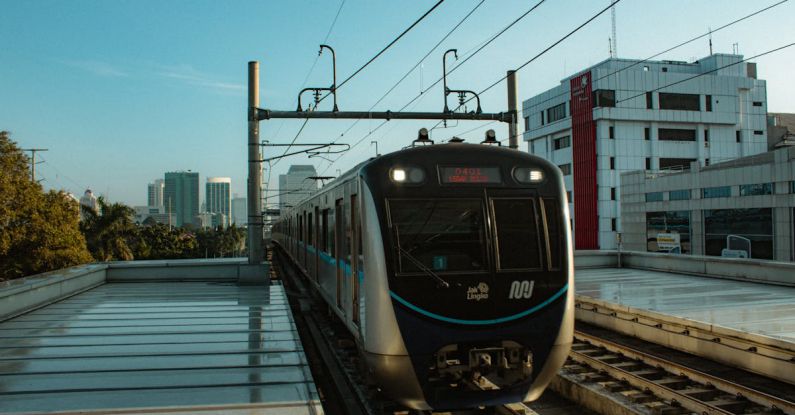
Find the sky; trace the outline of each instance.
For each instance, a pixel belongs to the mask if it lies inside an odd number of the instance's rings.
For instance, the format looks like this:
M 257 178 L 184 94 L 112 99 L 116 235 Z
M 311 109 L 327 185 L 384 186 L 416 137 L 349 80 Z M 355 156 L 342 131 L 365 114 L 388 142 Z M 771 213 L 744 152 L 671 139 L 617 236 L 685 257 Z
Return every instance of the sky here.
M 87 187 L 115 202 L 145 206 L 147 185 L 168 171 L 199 171 L 202 201 L 206 177 L 232 177 L 232 191 L 245 198 L 247 174 L 247 61 L 260 61 L 261 108 L 294 111 L 301 87 L 329 87 L 332 78 L 330 54 L 318 55 L 318 45 L 325 42 L 336 49 L 338 82 L 348 77 L 434 5 L 436 1 L 336 0 L 253 1 L 105 0 L 0 0 L 0 124 L 22 148 L 48 148 L 37 156 L 37 177 L 46 189 L 62 189 L 80 196 Z M 339 110 L 367 111 L 405 74 L 405 80 L 372 109 L 397 111 L 441 77 L 443 51 L 458 48 L 459 59 L 448 58 L 448 71 L 539 0 L 446 0 L 382 55 L 337 91 Z M 779 1 L 621 0 L 615 7 L 619 58 L 646 58 Z M 265 165 L 270 197 L 278 192 L 278 177 L 293 164 L 314 164 L 319 174 L 335 176 L 377 152 L 387 153 L 409 145 L 421 127 L 432 128 L 434 121 L 392 121 L 377 129 L 381 121 L 319 120 L 310 120 L 296 140 L 302 120 L 269 120 L 260 123 L 261 140 L 276 143 L 342 142 L 352 146 L 345 154 L 313 157 L 298 155 Z M 607 6 L 608 0 L 547 0 L 448 76 L 449 88 L 480 91 L 535 56 Z M 517 72 L 520 101 L 553 87 L 565 77 L 609 57 L 610 12 L 605 13 Z M 748 57 L 795 42 L 795 1 L 790 1 L 711 35 L 715 53 L 731 53 L 735 48 Z M 752 60 L 758 64 L 758 77 L 767 81 L 769 112 L 795 112 L 795 85 L 791 78 L 795 46 Z M 443 141 L 455 136 L 479 143 L 486 129 L 495 128 L 499 140 L 507 137 L 507 126 L 496 123 L 452 122 L 431 132 L 432 140 Z M 706 37 L 655 58 L 692 61 L 710 54 Z M 422 94 L 406 111 L 441 111 L 444 104 L 441 84 Z M 504 81 L 480 96 L 484 112 L 506 111 L 506 87 Z M 472 10 L 472 14 L 413 71 L 408 71 Z M 264 158 L 282 154 L 283 148 L 265 147 Z M 330 99 L 323 101 L 317 110 L 331 110 Z

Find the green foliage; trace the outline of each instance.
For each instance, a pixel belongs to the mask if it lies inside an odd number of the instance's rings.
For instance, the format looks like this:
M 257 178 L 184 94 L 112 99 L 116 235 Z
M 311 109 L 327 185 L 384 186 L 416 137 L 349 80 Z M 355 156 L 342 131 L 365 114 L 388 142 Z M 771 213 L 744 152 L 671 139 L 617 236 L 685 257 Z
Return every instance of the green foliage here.
M 220 227 L 215 229 L 200 230 L 196 231 L 196 236 L 198 243 L 198 252 L 196 253 L 198 257 L 230 257 L 242 255 L 245 247 L 246 237 L 246 229 L 233 225 L 225 229 Z
M 197 239 L 195 235 L 182 229 L 178 228 L 169 229 L 167 225 L 156 223 L 154 225 L 148 226 L 142 226 L 138 228 L 138 244 L 136 245 L 135 256 L 138 259 L 166 259 L 193 258 L 198 248 Z
M 83 206 L 84 219 L 80 225 L 81 230 L 85 236 L 89 251 L 97 261 L 134 260 L 133 247 L 138 241 L 137 230 L 132 219 L 135 211 L 130 207 L 120 203 L 108 203 L 101 197 L 98 199 L 99 213 Z
M 39 184 L 31 181 L 28 170 L 29 160 L 10 138 L 8 132 L 0 131 L 0 201 L 0 280 L 16 278 L 88 262 L 91 260 L 83 236 L 78 230 L 79 212 L 78 203 L 64 192 L 49 191 L 45 193 Z

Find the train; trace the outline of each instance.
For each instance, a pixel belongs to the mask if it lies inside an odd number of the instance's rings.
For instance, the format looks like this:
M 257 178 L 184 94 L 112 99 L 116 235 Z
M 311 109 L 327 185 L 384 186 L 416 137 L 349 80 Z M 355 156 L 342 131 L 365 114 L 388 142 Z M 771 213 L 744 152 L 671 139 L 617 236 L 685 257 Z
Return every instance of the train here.
M 537 156 L 499 146 L 493 138 L 480 144 L 457 141 L 434 145 L 423 128 L 410 147 L 365 160 L 292 207 L 285 208 L 272 228 L 272 244 L 282 251 L 352 334 L 373 382 L 390 398 L 413 410 L 454 410 L 532 401 L 539 397 L 565 361 L 572 343 L 574 310 L 573 259 L 568 204 L 562 174 L 556 166 Z M 488 390 L 471 387 L 484 377 L 498 387 Z

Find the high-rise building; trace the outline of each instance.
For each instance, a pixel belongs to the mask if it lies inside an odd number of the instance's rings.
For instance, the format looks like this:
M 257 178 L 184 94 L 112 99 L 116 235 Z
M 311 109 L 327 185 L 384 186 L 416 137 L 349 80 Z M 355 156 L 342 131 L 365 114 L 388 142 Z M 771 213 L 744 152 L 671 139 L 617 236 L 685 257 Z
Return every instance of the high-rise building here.
M 280 210 L 293 206 L 313 192 L 317 190 L 317 182 L 309 177 L 318 176 L 313 165 L 291 165 L 288 170 L 287 174 L 279 176 L 279 206 Z
M 246 227 L 248 222 L 247 211 L 247 200 L 248 199 L 234 196 L 232 200 L 232 220 L 235 225 L 239 227 Z
M 163 202 L 167 214 L 174 213 L 176 220 L 175 226 L 182 226 L 187 224 L 198 225 L 199 203 L 199 172 L 182 171 L 180 172 L 169 172 L 165 173 L 164 197 Z
M 97 198 L 95 197 L 90 189 L 87 189 L 84 194 L 79 200 L 80 205 L 82 206 L 80 214 L 82 219 L 86 219 L 87 213 L 84 209 L 90 210 L 97 214 L 99 213 L 99 206 Z
M 152 183 L 148 183 L 148 201 L 147 206 L 154 208 L 159 208 L 163 206 L 163 196 L 164 188 L 165 184 L 163 179 L 157 179 Z
M 523 102 L 525 126 L 524 140 L 528 143 L 529 152 L 551 161 L 562 170 L 571 208 L 576 249 L 615 249 L 620 228 L 620 174 L 634 170 L 660 171 L 689 169 L 692 161 L 699 161 L 701 166 L 767 151 L 766 118 L 766 81 L 756 79 L 756 63 L 744 63 L 741 55 L 715 54 L 691 63 L 672 61 L 645 61 L 610 58 L 563 80 L 560 85 Z
M 224 215 L 219 226 L 228 227 L 230 215 L 232 209 L 231 204 L 231 178 L 227 177 L 207 177 L 205 198 L 206 204 L 206 212 Z

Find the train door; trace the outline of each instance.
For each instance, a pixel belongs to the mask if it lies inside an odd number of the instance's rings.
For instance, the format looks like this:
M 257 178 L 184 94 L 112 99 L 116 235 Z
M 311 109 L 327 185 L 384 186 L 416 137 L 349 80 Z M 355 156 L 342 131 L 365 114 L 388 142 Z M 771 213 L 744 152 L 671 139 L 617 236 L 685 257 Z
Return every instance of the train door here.
M 337 307 L 342 311 L 342 292 L 344 273 L 344 264 L 345 254 L 343 240 L 344 242 L 345 225 L 344 206 L 343 199 L 339 199 L 335 201 L 335 224 L 334 231 L 335 247 L 336 269 L 336 299 Z
M 359 305 L 360 285 L 359 274 L 361 263 L 361 252 L 359 211 L 357 203 L 357 195 L 351 195 L 350 221 L 351 225 L 351 248 L 349 257 L 351 261 L 352 294 L 351 303 L 351 316 L 353 323 L 359 326 L 360 314 Z
M 317 246 L 314 239 L 316 234 L 315 229 L 314 216 L 312 212 L 307 213 L 308 218 L 307 223 L 307 257 L 306 259 L 307 269 L 311 278 L 314 274 L 315 270 L 314 266 L 316 257 L 314 248 Z
M 307 263 L 306 259 L 307 255 L 307 247 L 308 243 L 307 236 L 308 233 L 307 228 L 307 214 L 305 210 L 302 214 L 302 222 L 303 226 L 302 233 L 302 239 L 303 243 L 300 252 L 300 258 L 301 264 L 306 271 L 307 268 Z
M 323 247 L 323 243 L 321 242 L 325 236 L 321 232 L 321 224 L 320 209 L 317 207 L 315 207 L 314 215 L 315 219 L 315 223 L 314 232 L 315 236 L 313 245 L 315 249 L 314 248 L 313 261 L 313 276 L 316 282 L 319 278 L 320 269 L 319 266 L 319 261 L 320 253 Z

